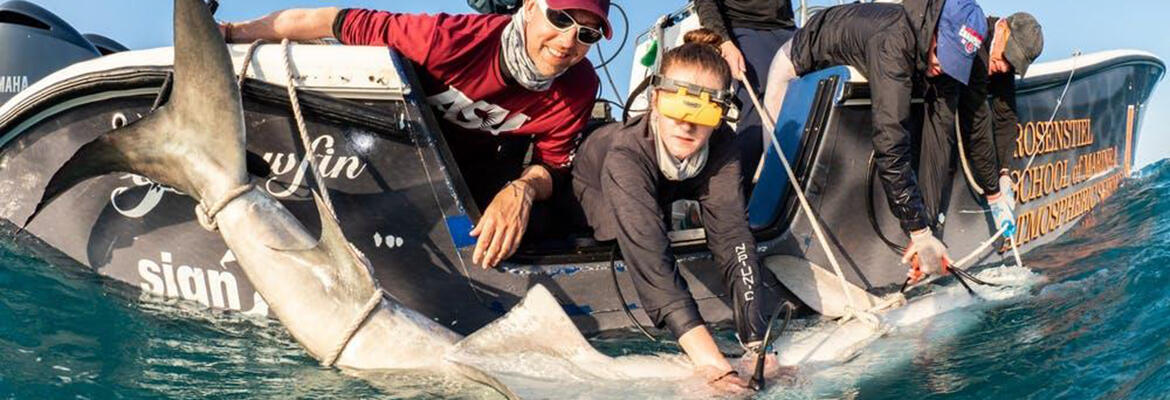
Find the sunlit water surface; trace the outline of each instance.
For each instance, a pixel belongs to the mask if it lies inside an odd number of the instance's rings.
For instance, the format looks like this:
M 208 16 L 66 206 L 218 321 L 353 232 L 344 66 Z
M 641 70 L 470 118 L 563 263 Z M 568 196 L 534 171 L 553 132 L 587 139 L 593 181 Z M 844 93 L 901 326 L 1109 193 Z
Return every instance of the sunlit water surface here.
M 841 364 L 800 370 L 795 377 L 771 386 L 758 398 L 781 399 L 828 398 L 868 399 L 963 398 L 1169 398 L 1170 382 L 1170 223 L 1170 161 L 1148 167 L 1061 239 L 1025 256 L 1024 289 L 990 294 L 989 298 L 897 329 L 866 346 L 857 356 Z M 416 398 L 485 397 L 491 393 L 475 385 L 428 374 L 381 374 L 362 378 L 318 366 L 276 322 L 203 310 L 188 304 L 140 299 L 138 292 L 80 269 L 53 267 L 6 242 L 0 244 L 0 397 L 25 398 Z M 674 345 L 627 336 L 593 340 L 594 345 L 609 355 L 676 351 Z M 664 391 L 631 385 L 620 397 L 661 396 Z M 961 290 L 952 283 L 934 290 L 943 293 Z M 980 276 L 996 275 L 994 267 Z

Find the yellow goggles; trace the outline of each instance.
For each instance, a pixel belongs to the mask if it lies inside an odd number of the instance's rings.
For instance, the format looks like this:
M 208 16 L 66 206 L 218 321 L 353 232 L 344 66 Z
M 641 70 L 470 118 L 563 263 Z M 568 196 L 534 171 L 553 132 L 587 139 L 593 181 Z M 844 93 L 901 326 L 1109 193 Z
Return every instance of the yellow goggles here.
M 732 121 L 727 117 L 729 108 L 734 107 L 730 104 L 731 92 L 726 90 L 715 90 L 684 82 L 673 80 L 659 76 L 655 76 L 652 82 L 654 87 L 657 91 L 657 109 L 660 114 L 670 118 L 708 127 L 715 127 L 725 120 Z

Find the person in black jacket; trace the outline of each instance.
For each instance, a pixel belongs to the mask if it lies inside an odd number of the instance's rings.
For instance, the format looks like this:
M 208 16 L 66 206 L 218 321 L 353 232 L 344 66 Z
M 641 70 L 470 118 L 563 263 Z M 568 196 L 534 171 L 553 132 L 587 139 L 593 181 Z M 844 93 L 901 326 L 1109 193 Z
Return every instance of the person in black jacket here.
M 964 143 L 969 150 L 975 176 L 980 186 L 984 188 L 996 227 L 1008 226 L 1004 236 L 1011 236 L 1014 232 L 1015 222 L 1012 213 L 1014 198 L 1007 165 L 1013 154 L 1018 120 L 1015 110 L 1015 76 L 1024 74 L 1043 49 L 1043 36 L 1041 27 L 1031 14 L 1020 12 L 1004 18 L 988 17 L 987 22 L 989 28 L 988 37 L 984 40 L 990 44 L 981 47 L 974 62 L 969 83 L 962 91 L 958 107 L 961 132 L 967 133 Z M 936 166 L 946 170 L 935 174 L 941 179 L 949 181 L 951 163 L 948 151 Z M 941 206 L 928 204 L 928 208 Z M 992 191 L 998 185 L 998 192 Z
M 687 33 L 688 43 L 668 51 L 663 60 L 661 75 L 654 76 L 650 112 L 629 121 L 607 125 L 592 133 L 580 146 L 573 165 L 573 190 L 598 241 L 616 240 L 630 271 L 643 308 L 657 326 L 668 328 L 685 352 L 713 386 L 730 391 L 743 391 L 746 384 L 719 351 L 676 264 L 667 234 L 670 203 L 680 199 L 698 200 L 709 247 L 731 298 L 737 335 L 747 349 L 759 352 L 773 302 L 764 281 L 740 186 L 743 178 L 732 131 L 721 124 L 730 100 L 730 70 L 715 46 L 719 38 L 706 29 Z M 768 355 L 768 365 L 776 365 L 775 356 Z
M 767 80 L 770 63 L 782 44 L 791 39 L 795 30 L 794 15 L 790 0 L 694 0 L 695 9 L 702 26 L 713 31 L 721 37 L 722 41 L 719 45 L 722 55 L 731 68 L 733 79 L 750 81 L 756 93 L 764 93 L 764 84 Z M 745 176 L 753 177 L 763 151 L 763 126 L 760 120 L 761 114 L 756 110 L 745 89 L 737 85 L 736 96 L 740 105 L 740 113 L 736 128 L 737 145 L 741 150 L 741 168 Z
M 952 151 L 953 141 L 947 133 L 953 132 L 958 90 L 968 82 L 975 53 L 982 46 L 987 24 L 982 9 L 971 0 L 904 0 L 902 5 L 881 3 L 850 4 L 832 7 L 815 14 L 776 55 L 770 68 L 764 106 L 774 119 L 778 114 L 789 81 L 797 76 L 836 65 L 851 65 L 868 79 L 872 102 L 875 160 L 890 208 L 912 240 L 902 261 L 912 265 L 911 278 L 915 282 L 925 274 L 945 272 L 950 260 L 943 245 L 931 232 L 940 228 L 941 218 L 924 205 L 923 198 L 936 199 L 941 197 L 943 188 L 933 186 L 938 179 L 920 179 L 913 164 L 910 101 L 915 86 L 924 87 L 925 113 L 920 151 L 922 164 L 931 163 L 943 153 Z M 993 181 L 988 191 L 999 192 Z

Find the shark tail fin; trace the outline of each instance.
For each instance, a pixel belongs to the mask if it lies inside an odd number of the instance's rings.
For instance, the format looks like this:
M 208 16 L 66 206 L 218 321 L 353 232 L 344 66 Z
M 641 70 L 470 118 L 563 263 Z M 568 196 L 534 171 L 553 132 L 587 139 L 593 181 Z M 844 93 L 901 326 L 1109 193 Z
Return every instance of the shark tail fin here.
M 180 190 L 199 201 L 217 201 L 228 191 L 247 182 L 244 116 L 231 59 L 205 3 L 200 0 L 174 0 L 174 84 L 169 102 L 138 121 L 106 133 L 78 149 L 66 163 L 54 173 L 34 211 L 20 226 L 25 227 L 56 197 L 86 179 L 112 172 L 126 172 L 135 173 Z

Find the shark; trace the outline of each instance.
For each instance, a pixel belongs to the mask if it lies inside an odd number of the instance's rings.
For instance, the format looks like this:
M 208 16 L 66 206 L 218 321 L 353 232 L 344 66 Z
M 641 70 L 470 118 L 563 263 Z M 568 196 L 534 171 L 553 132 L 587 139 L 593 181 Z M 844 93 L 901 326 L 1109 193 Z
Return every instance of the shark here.
M 541 397 L 575 386 L 576 392 L 614 398 L 613 392 L 595 391 L 604 386 L 618 392 L 637 388 L 644 394 L 663 389 L 662 398 L 710 393 L 685 355 L 676 354 L 607 356 L 589 344 L 548 289 L 537 285 L 507 314 L 465 337 L 403 305 L 379 287 L 368 259 L 347 240 L 328 201 L 314 195 L 322 230 L 316 236 L 265 190 L 252 186 L 246 159 L 246 128 L 240 92 L 228 50 L 207 6 L 202 0 L 174 0 L 174 62 L 171 94 L 166 102 L 141 119 L 103 134 L 78 148 L 48 181 L 37 207 L 22 225 L 27 225 L 56 197 L 85 180 L 110 173 L 133 173 L 178 190 L 200 203 L 205 218 L 210 220 L 274 315 L 305 351 L 326 365 L 349 371 L 432 371 L 477 382 L 507 398 L 520 397 L 505 381 L 516 383 Z M 875 337 L 874 330 L 854 323 L 783 338 L 777 343 L 783 365 L 800 365 L 842 362 Z M 900 315 L 934 315 L 946 309 L 933 301 L 882 316 L 896 319 Z
M 487 355 L 497 359 L 503 346 L 593 365 L 610 377 L 685 377 L 693 374 L 693 368 L 678 359 L 653 368 L 642 368 L 645 358 L 627 359 L 624 365 L 592 348 L 546 288 L 536 286 L 510 313 L 466 338 L 401 304 L 377 285 L 369 260 L 346 239 L 328 201 L 314 195 L 322 228 L 318 238 L 266 191 L 251 185 L 246 159 L 246 130 L 240 92 L 228 50 L 207 6 L 202 0 L 174 0 L 174 48 L 173 85 L 169 99 L 143 118 L 103 134 L 80 147 L 49 179 L 39 202 L 24 226 L 62 193 L 89 178 L 111 173 L 134 173 L 173 188 L 210 207 L 202 209 L 279 321 L 308 353 L 327 365 L 350 370 L 433 370 L 482 383 L 510 399 L 518 396 L 492 375 L 471 364 Z M 531 340 L 537 337 L 546 338 L 543 344 Z

